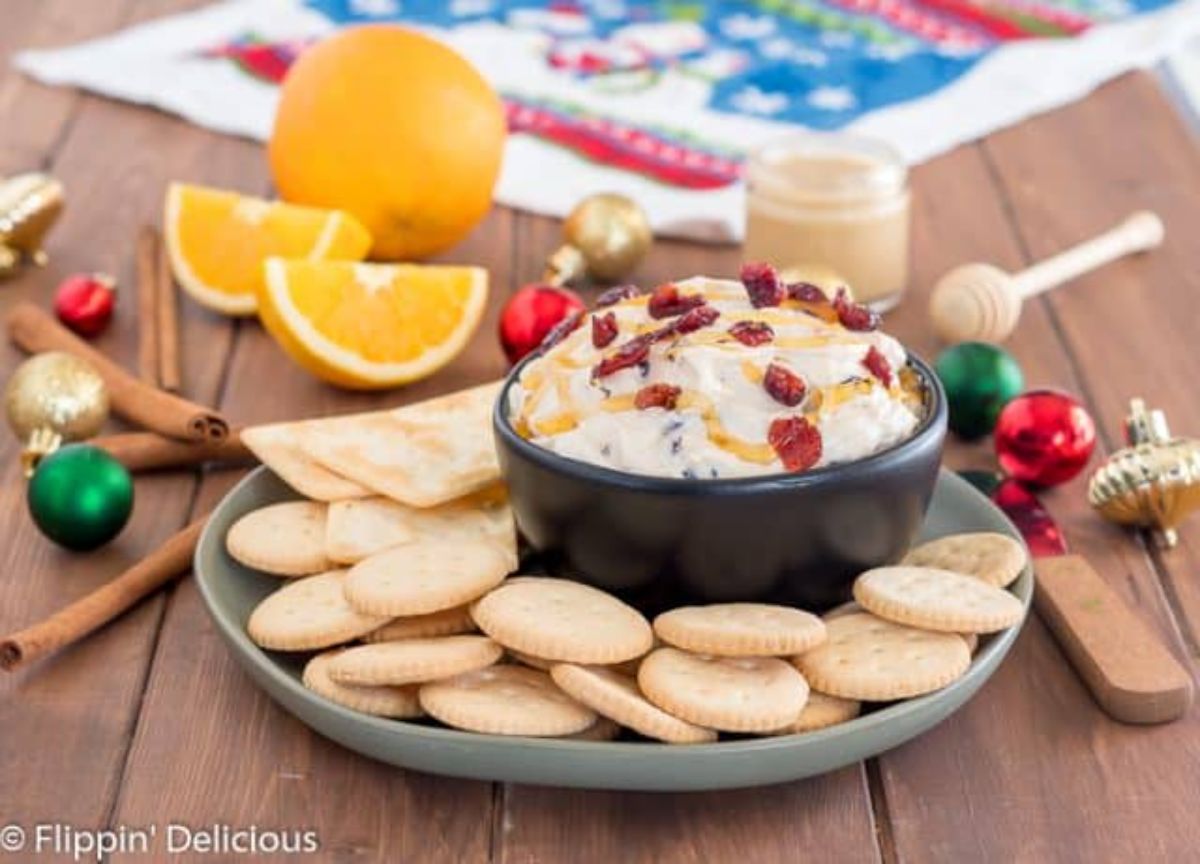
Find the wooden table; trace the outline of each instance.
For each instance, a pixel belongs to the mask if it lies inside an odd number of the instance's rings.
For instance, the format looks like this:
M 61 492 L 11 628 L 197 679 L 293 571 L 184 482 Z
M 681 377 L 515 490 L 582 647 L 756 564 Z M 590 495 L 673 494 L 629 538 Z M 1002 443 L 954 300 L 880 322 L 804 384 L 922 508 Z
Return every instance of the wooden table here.
M 318 737 L 267 699 L 236 666 L 206 616 L 193 582 L 184 581 L 69 651 L 0 682 L 0 823 L 54 821 L 85 828 L 180 823 L 316 829 L 325 861 L 561 861 L 1184 861 L 1200 856 L 1200 710 L 1169 726 L 1136 728 L 1114 724 L 1096 709 L 1039 619 L 1030 620 L 1003 669 L 965 709 L 923 737 L 880 758 L 820 778 L 771 788 L 708 794 L 619 794 L 498 785 L 422 776 L 368 761 Z M 1108 226 L 1131 209 L 1153 207 L 1169 226 L 1166 247 L 1143 259 L 1124 261 L 1028 307 L 1012 347 L 1032 386 L 1060 386 L 1083 396 L 1103 431 L 1102 452 L 1119 445 L 1119 424 L 1132 395 L 1168 410 L 1174 429 L 1200 435 L 1200 244 L 1200 150 L 1150 76 L 1131 74 L 1066 108 L 961 148 L 916 169 L 914 290 L 886 325 L 925 357 L 938 350 L 925 323 L 923 295 L 938 274 L 965 260 L 986 260 L 1011 269 Z M 71 271 L 107 270 L 132 286 L 134 230 L 159 218 L 166 183 L 177 178 L 267 194 L 268 174 L 260 146 L 209 133 L 149 110 L 35 84 L 12 71 L 6 57 L 17 48 L 65 44 L 198 3 L 193 0 L 6 0 L 0 39 L 0 175 L 31 168 L 49 169 L 66 183 L 71 201 L 49 244 L 52 264 L 0 288 L 0 313 L 25 297 L 47 304 L 57 280 Z M 541 259 L 559 235 L 555 222 L 498 208 L 447 260 L 480 263 L 491 271 L 491 310 L 471 348 L 446 371 L 402 392 L 373 397 L 342 393 L 319 384 L 288 362 L 255 322 L 229 322 L 184 302 L 186 392 L 242 424 L 323 415 L 418 399 L 501 374 L 505 364 L 493 336 L 498 306 L 515 287 L 538 276 Z M 15 441 L 5 434 L 0 445 L 0 631 L 30 622 L 110 578 L 219 499 L 238 472 L 173 473 L 139 477 L 133 522 L 116 542 L 88 556 L 63 553 L 37 534 L 26 514 Z M 1200 647 L 1200 518 L 1184 528 L 1180 548 L 1161 554 L 1091 515 L 1080 479 L 1045 496 L 1073 542 L 1191 666 Z M 734 273 L 738 249 L 660 242 L 637 277 L 644 284 L 690 273 Z M 129 290 L 101 348 L 132 367 L 137 336 Z M 953 447 L 950 466 L 989 465 L 987 447 Z M 6 345 L 0 353 L 4 377 L 22 357 Z

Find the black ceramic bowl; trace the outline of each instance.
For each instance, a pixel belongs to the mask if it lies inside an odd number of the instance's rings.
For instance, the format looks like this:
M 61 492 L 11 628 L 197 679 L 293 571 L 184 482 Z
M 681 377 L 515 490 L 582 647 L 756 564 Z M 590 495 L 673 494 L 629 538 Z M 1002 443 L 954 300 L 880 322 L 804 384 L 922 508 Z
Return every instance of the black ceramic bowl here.
M 921 377 L 926 392 L 927 414 L 911 438 L 864 459 L 800 473 L 708 480 L 654 477 L 627 473 L 563 457 L 519 437 L 508 419 L 508 393 L 531 356 L 512 370 L 495 406 L 493 420 L 500 463 L 519 530 L 553 572 L 563 572 L 611 591 L 648 612 L 687 602 L 771 600 L 820 610 L 848 599 L 853 578 L 866 569 L 897 561 L 916 538 L 936 482 L 947 425 L 945 392 L 927 364 L 910 355 L 911 364 Z

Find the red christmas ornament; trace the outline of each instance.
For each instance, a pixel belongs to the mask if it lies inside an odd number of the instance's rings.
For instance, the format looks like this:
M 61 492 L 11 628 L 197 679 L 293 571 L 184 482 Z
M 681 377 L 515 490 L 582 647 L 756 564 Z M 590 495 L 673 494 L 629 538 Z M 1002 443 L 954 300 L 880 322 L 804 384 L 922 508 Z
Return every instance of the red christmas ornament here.
M 499 326 L 499 335 L 504 352 L 511 363 L 515 363 L 539 346 L 549 331 L 558 323 L 574 313 L 584 311 L 586 307 L 578 295 L 568 289 L 547 284 L 531 284 L 522 287 L 508 301 L 502 310 Z
M 1096 436 L 1094 420 L 1079 402 L 1066 393 L 1050 390 L 1034 390 L 1015 397 L 1005 407 L 1000 414 L 993 433 L 996 451 L 1001 468 L 1011 477 L 1022 482 L 1045 487 L 1057 485 L 1075 477 L 1086 465 L 1094 449 Z
M 57 289 L 54 302 L 55 313 L 62 323 L 77 334 L 86 337 L 94 337 L 105 330 L 112 316 L 116 300 L 115 279 L 105 274 L 75 274 L 64 280 Z

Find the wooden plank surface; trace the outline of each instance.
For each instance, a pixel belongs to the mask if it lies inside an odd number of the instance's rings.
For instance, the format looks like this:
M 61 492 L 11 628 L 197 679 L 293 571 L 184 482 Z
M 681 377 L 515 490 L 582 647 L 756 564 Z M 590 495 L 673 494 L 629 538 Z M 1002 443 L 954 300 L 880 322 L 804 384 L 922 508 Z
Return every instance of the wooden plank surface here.
M 237 668 L 207 619 L 193 584 L 186 582 L 60 656 L 0 682 L 0 765 L 13 766 L 0 793 L 0 821 L 51 819 L 88 827 L 168 821 L 316 828 L 326 860 L 481 861 L 836 861 L 1185 860 L 1200 844 L 1192 814 L 1200 748 L 1195 712 L 1179 724 L 1155 729 L 1121 727 L 1097 712 L 1040 622 L 1032 620 L 1005 665 L 970 705 L 933 732 L 875 761 L 811 781 L 727 794 L 645 795 L 554 790 L 441 779 L 395 770 L 356 756 L 314 735 L 262 695 Z M 941 271 L 970 259 L 1014 268 L 1117 220 L 1129 208 L 1152 205 L 1168 219 L 1168 246 L 1145 261 L 1120 264 L 1030 307 L 1012 346 L 1032 386 L 1055 385 L 1085 394 L 1111 445 L 1128 396 L 1141 395 L 1169 410 L 1178 431 L 1200 433 L 1200 403 L 1196 403 L 1197 250 L 1188 233 L 1200 215 L 1198 150 L 1148 78 L 1131 75 L 1078 104 L 954 152 L 917 170 L 914 293 L 886 325 L 925 357 L 937 352 L 924 321 L 923 294 Z M 158 214 L 165 182 L 183 178 L 261 193 L 268 188 L 260 147 L 204 132 L 155 112 L 29 83 L 3 61 L 17 47 L 64 43 L 201 2 L 8 0 L 0 47 L 0 172 L 47 165 L 67 183 L 73 201 L 50 246 L 53 264 L 0 291 L 0 312 L 27 296 L 45 300 L 62 274 L 104 268 L 131 284 L 133 230 Z M 238 423 L 323 415 L 422 398 L 502 374 L 504 363 L 492 336 L 503 297 L 540 273 L 543 258 L 559 239 L 558 222 L 497 210 L 450 259 L 489 266 L 493 304 L 474 346 L 436 378 L 393 395 L 367 396 L 337 392 L 297 371 L 254 323 L 231 324 L 183 302 L 186 388 L 191 397 L 216 403 Z M 191 511 L 210 508 L 238 476 L 231 471 L 138 478 L 135 521 L 116 544 L 84 557 L 57 552 L 35 533 L 25 514 L 11 439 L 0 444 L 0 530 L 6 531 L 0 628 L 23 624 L 107 579 L 181 525 Z M 1200 521 L 1185 529 L 1181 550 L 1153 555 L 1094 517 L 1083 502 L 1083 479 L 1045 496 L 1075 545 L 1191 664 L 1200 631 Z M 636 278 L 644 284 L 695 273 L 732 274 L 740 257 L 735 248 L 660 242 Z M 126 364 L 133 361 L 136 326 L 129 306 L 99 345 Z M 952 466 L 990 464 L 986 445 L 952 448 Z M 0 370 L 5 376 L 21 358 L 8 346 L 0 350 Z
M 1200 719 L 1194 711 L 1177 724 L 1152 728 L 1128 727 L 1110 720 L 1094 706 L 1040 620 L 1032 619 L 1003 667 L 966 709 L 926 736 L 879 759 L 898 860 L 1071 861 L 1185 860 L 1200 844 L 1200 830 L 1192 816 L 1191 778 L 1200 766 Z M 917 225 L 915 296 L 887 324 L 918 351 L 934 350 L 924 325 L 924 291 L 950 266 L 976 258 L 1014 269 L 1110 225 L 1136 207 L 1175 205 L 1175 223 L 1189 225 L 1173 175 L 1147 161 L 1119 162 L 1145 145 L 1146 127 L 1127 118 L 1158 104 L 1144 78 L 1124 79 L 1083 103 L 991 137 L 986 144 L 931 163 L 917 173 L 923 200 Z M 1155 322 L 1160 333 L 1136 320 L 1132 307 L 1152 292 L 1186 307 L 1188 295 L 1177 288 L 1195 276 L 1181 272 L 1185 258 L 1195 267 L 1195 245 L 1188 256 L 1166 250 L 1136 261 L 1125 261 L 1025 308 L 1020 328 L 1008 346 L 1023 365 L 1029 386 L 1056 386 L 1085 396 L 1099 423 L 1113 431 L 1130 388 L 1147 387 L 1173 408 L 1191 401 L 1172 391 L 1189 387 L 1192 356 L 1151 383 L 1134 358 L 1150 353 L 1165 368 L 1190 336 L 1183 307 Z M 1085 502 L 1086 475 L 1043 496 L 1072 543 L 1182 656 L 1171 613 L 1149 559 L 1128 535 L 1097 518 Z M 951 450 L 950 465 L 988 465 L 992 460 L 986 445 Z M 1073 318 L 1080 339 L 1063 341 L 1059 304 L 1074 304 L 1072 315 L 1104 318 L 1088 326 Z M 1130 307 L 1122 314 L 1086 291 L 1127 297 Z M 1105 141 L 1093 152 L 1121 154 L 1101 165 L 1077 141 Z M 1137 330 L 1145 342 L 1131 345 L 1128 329 L 1111 343 L 1105 336 L 1124 327 Z M 1150 149 L 1169 146 L 1169 136 L 1156 132 Z M 940 817 L 948 812 L 973 814 L 971 819 Z

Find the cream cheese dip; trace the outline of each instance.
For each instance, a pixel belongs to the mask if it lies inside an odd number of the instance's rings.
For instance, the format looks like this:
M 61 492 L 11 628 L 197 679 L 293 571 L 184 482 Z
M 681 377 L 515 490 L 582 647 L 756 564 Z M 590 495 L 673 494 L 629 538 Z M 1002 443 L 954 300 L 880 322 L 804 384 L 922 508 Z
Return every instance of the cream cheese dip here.
M 878 330 L 878 316 L 839 293 L 831 298 L 809 283 L 783 284 L 769 265 L 744 265 L 741 282 L 698 277 L 661 286 L 646 294 L 627 286 L 604 293 L 593 311 L 563 323 L 509 391 L 510 418 L 519 435 L 567 458 L 636 474 L 701 479 L 740 477 L 802 470 L 866 457 L 911 436 L 924 414 L 923 392 L 899 342 Z

